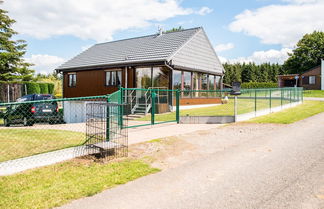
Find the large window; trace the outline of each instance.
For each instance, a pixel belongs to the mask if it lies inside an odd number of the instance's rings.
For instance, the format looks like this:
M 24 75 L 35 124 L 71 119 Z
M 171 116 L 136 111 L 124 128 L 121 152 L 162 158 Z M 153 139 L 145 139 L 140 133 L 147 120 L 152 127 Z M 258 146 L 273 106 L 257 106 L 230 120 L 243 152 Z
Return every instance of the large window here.
M 68 86 L 71 87 L 75 87 L 76 85 L 76 73 L 69 73 L 68 76 Z
M 184 73 L 183 78 L 184 76 L 184 82 L 183 84 L 184 90 L 191 90 L 191 74 L 193 73 L 185 71 L 182 73 Z
M 182 85 L 182 71 L 174 70 L 173 73 L 173 89 L 181 89 Z
M 149 89 L 147 88 L 152 87 L 152 72 L 151 67 L 146 67 L 144 68 L 136 68 L 136 87 L 138 88 Z
M 109 71 L 106 71 L 106 86 L 117 86 L 121 85 L 122 73 L 122 71 L 120 70 L 113 70 Z
M 164 87 L 169 88 L 169 74 L 170 70 L 168 68 L 164 67 L 154 67 L 153 70 L 153 74 L 152 72 L 153 78 L 153 87 Z
M 213 75 L 209 75 L 208 78 L 208 82 L 209 90 L 216 90 L 215 81 L 215 76 Z
M 206 74 L 201 74 L 201 90 L 207 90 L 208 79 L 208 75 Z
M 221 80 L 221 76 L 217 76 L 215 77 L 216 81 L 216 89 L 221 89 L 221 85 L 220 87 L 221 84 L 220 82 Z

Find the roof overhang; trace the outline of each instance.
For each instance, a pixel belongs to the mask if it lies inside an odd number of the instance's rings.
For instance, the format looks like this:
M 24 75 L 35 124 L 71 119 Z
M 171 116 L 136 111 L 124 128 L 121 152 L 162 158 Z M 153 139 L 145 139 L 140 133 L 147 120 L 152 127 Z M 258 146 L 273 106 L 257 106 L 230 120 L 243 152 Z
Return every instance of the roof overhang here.
M 140 61 L 134 61 L 114 63 L 105 64 L 99 65 L 85 66 L 69 68 L 61 68 L 55 69 L 57 73 L 66 72 L 78 71 L 93 70 L 97 70 L 111 68 L 131 67 L 142 66 L 162 65 L 166 64 L 164 59 L 162 60 L 158 60 L 150 61 L 146 60 Z
M 185 67 L 176 65 L 170 65 L 176 70 L 183 70 L 193 72 L 205 73 L 215 75 L 223 76 L 225 74 L 223 73 L 216 72 L 212 71 L 209 71 L 198 69 Z

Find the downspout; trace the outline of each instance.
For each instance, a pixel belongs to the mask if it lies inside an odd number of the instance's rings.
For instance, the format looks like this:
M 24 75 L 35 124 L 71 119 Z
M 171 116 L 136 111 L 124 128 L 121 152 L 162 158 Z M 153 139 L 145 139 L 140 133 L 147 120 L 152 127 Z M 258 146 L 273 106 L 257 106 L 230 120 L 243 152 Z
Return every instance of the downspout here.
M 174 69 L 171 65 L 170 66 L 166 60 L 165 63 L 164 63 L 166 67 L 168 67 L 171 71 L 172 72 L 170 77 L 171 79 L 170 78 L 171 82 L 170 80 L 171 84 L 171 90 L 173 90 L 173 73 Z M 171 96 L 169 98 L 169 102 L 170 100 L 169 104 L 170 110 L 173 110 L 173 92 L 171 92 Z

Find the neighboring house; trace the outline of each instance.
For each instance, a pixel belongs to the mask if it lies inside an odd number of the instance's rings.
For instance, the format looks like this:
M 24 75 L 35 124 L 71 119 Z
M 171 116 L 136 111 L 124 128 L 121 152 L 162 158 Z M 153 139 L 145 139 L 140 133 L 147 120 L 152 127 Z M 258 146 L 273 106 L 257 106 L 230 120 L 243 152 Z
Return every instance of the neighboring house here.
M 297 86 L 309 90 L 324 90 L 324 61 L 322 58 L 321 63 L 321 65 L 317 66 L 306 71 L 301 74 L 281 75 L 278 76 L 278 81 L 279 87 L 294 87 L 296 84 L 296 79 L 294 78 L 298 78 L 297 81 Z
M 63 97 L 75 97 L 101 95 L 113 93 L 120 86 L 127 88 L 142 88 L 144 89 L 161 87 L 169 89 L 208 90 L 220 89 L 222 85 L 222 78 L 224 74 L 224 69 L 217 56 L 203 28 L 200 27 L 173 32 L 163 33 L 121 40 L 97 44 L 91 47 L 65 63 L 56 69 L 58 72 L 63 74 Z

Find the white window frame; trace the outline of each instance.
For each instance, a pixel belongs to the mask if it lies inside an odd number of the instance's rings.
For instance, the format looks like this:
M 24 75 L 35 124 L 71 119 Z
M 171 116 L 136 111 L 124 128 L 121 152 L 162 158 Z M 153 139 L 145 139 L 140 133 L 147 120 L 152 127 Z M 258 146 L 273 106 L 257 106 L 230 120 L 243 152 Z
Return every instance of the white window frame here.
M 312 75 L 313 76 L 309 76 L 309 85 L 315 85 L 316 83 L 316 76 Z

